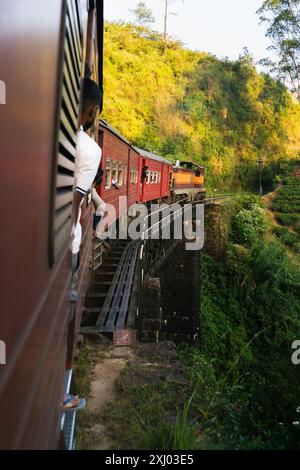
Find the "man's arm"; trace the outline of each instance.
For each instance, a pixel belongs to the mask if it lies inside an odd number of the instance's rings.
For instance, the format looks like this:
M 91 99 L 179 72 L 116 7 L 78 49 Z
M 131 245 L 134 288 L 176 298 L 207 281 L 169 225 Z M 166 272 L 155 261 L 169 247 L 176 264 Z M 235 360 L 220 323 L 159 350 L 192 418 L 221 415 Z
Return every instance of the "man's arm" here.
M 76 225 L 77 223 L 79 214 L 79 210 L 81 203 L 81 202 L 84 197 L 85 196 L 81 193 L 77 191 L 74 192 L 73 205 L 73 216 L 72 214 L 73 224 Z
M 100 165 L 101 155 L 101 150 L 99 146 L 95 149 L 94 147 L 90 153 L 89 142 L 90 137 L 87 142 L 80 140 L 80 143 L 78 153 L 78 165 L 76 178 L 74 191 L 73 208 L 73 224 L 77 224 L 79 213 L 80 206 L 83 199 L 92 185 L 96 175 L 98 169 Z M 81 135 L 81 140 L 83 137 Z

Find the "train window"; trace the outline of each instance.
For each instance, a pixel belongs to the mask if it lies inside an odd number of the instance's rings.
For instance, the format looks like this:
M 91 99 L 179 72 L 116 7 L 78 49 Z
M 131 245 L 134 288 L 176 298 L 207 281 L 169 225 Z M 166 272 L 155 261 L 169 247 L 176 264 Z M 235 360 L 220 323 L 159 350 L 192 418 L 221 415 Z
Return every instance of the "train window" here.
M 117 162 L 115 161 L 113 161 L 112 170 L 112 181 L 117 181 Z
M 132 181 L 134 185 L 135 184 L 137 183 L 137 171 L 135 168 L 131 171 L 133 171 Z
M 158 172 L 158 182 L 160 185 L 161 181 L 161 172 Z
M 105 170 L 106 180 L 105 189 L 109 189 L 111 186 L 111 163 L 110 159 L 106 159 L 106 163 Z
M 124 166 L 124 184 L 126 187 L 127 183 L 127 178 L 128 166 L 126 163 Z
M 118 165 L 118 184 L 120 187 L 123 183 L 123 165 L 124 164 L 120 163 Z
M 158 181 L 158 172 L 156 171 L 155 174 L 154 181 L 157 185 Z
M 57 118 L 58 126 L 57 139 L 55 143 L 53 163 L 53 185 L 54 189 L 51 204 L 51 215 L 49 237 L 49 262 L 50 266 L 57 262 L 70 241 L 72 218 L 73 188 L 74 183 L 76 140 L 80 102 L 80 81 L 83 55 L 82 48 L 83 37 L 81 17 L 78 13 L 78 8 L 77 0 L 69 0 L 66 4 L 66 12 L 62 43 L 61 55 L 64 59 L 61 65 L 61 81 L 58 87 L 57 108 Z
M 150 173 L 150 182 L 151 184 L 154 183 L 154 173 L 152 170 Z

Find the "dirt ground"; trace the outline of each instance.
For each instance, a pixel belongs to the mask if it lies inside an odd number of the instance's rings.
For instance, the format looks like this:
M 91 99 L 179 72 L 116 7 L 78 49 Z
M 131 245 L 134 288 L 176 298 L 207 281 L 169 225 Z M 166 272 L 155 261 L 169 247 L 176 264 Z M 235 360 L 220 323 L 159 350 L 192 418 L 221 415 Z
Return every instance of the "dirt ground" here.
M 100 450 L 117 449 L 120 443 L 119 437 L 111 429 L 107 429 L 104 417 L 107 404 L 114 409 L 114 403 L 118 402 L 118 407 L 124 398 L 122 391 L 133 385 L 141 387 L 156 383 L 171 383 L 179 392 L 179 396 L 182 396 L 182 392 L 188 384 L 178 357 L 175 344 L 167 341 L 159 343 L 145 343 L 139 344 L 132 348 L 126 347 L 113 348 L 109 345 L 101 347 L 96 343 L 93 347 L 94 364 L 83 379 L 90 384 L 90 393 L 87 397 L 87 408 L 80 414 L 78 423 L 79 439 L 78 449 Z
M 266 213 L 267 216 L 270 223 L 274 226 L 279 226 L 278 222 L 277 222 L 275 213 L 270 209 L 272 203 L 281 187 L 282 187 L 282 184 L 279 184 L 275 189 L 275 190 L 269 193 L 262 197 L 262 200 L 265 207 Z
M 109 356 L 96 365 L 93 374 L 94 378 L 91 384 L 91 392 L 87 406 L 88 410 L 92 412 L 100 412 L 108 401 L 113 401 L 115 397 L 115 385 L 121 373 L 127 365 L 128 361 L 133 358 L 134 354 L 130 348 L 124 347 L 122 348 L 116 348 L 109 353 Z

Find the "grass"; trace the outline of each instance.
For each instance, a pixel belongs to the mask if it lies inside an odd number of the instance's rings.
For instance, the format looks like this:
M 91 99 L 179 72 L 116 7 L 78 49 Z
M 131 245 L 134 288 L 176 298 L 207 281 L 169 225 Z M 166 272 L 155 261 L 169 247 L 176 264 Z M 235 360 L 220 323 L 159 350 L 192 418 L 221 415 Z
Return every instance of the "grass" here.
M 176 418 L 174 415 L 174 405 L 177 401 L 173 387 L 167 383 L 162 383 L 150 384 L 141 386 L 136 384 L 124 385 L 130 373 L 127 369 L 123 374 L 121 381 L 123 384 L 119 390 L 121 398 L 113 403 L 109 403 L 106 407 L 103 415 L 105 424 L 115 436 L 119 449 L 172 449 L 172 438 L 174 422 Z
M 78 414 L 78 418 L 76 434 L 76 450 L 85 450 L 95 448 L 99 442 L 99 432 L 97 437 L 97 429 L 101 423 L 105 427 L 108 436 L 114 443 L 114 448 L 122 450 L 138 449 L 155 450 L 185 450 L 194 449 L 196 444 L 196 428 L 195 423 L 190 421 L 190 411 L 193 398 L 192 393 L 187 384 L 183 385 L 164 377 L 159 373 L 153 379 L 148 380 L 147 376 L 149 372 L 143 365 L 133 365 L 124 369 L 116 385 L 118 398 L 105 406 L 101 413 L 96 414 L 85 410 Z M 76 360 L 76 367 L 74 377 L 74 392 L 88 398 L 90 391 L 90 384 L 97 355 L 97 344 L 85 341 Z M 165 357 L 155 359 L 164 370 L 165 367 Z
M 118 449 L 153 450 L 186 450 L 194 448 L 196 436 L 195 427 L 189 415 L 192 401 L 191 392 L 188 383 L 179 383 L 174 379 L 166 377 L 164 373 L 168 368 L 165 362 L 165 357 L 155 357 L 156 367 L 150 371 L 140 363 L 128 367 L 122 373 L 117 385 L 117 393 L 120 398 L 112 403 L 107 404 L 103 413 L 103 419 L 106 427 L 116 440 Z M 153 375 L 154 369 L 158 372 Z
M 173 440 L 173 444 L 172 448 L 175 450 L 194 450 L 196 443 L 196 426 L 193 427 L 189 424 L 188 419 L 189 412 L 195 393 L 195 391 L 188 401 L 184 405 L 182 414 L 180 413 L 177 414 L 176 420 L 174 428 Z

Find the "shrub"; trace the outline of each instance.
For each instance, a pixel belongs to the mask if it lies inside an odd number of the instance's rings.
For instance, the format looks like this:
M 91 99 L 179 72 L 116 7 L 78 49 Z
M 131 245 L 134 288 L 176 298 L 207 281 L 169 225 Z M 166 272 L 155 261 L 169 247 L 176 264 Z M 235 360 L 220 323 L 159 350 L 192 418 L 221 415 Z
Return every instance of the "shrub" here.
M 282 181 L 281 177 L 279 175 L 275 175 L 274 180 L 274 184 L 277 185 L 281 183 Z
M 265 234 L 266 226 L 263 209 L 257 205 L 252 203 L 248 205 L 252 209 L 243 209 L 238 212 L 233 218 L 231 224 L 232 236 L 235 243 L 242 244 L 250 245 L 259 237 L 261 237 Z
M 299 448 L 300 431 L 292 423 L 296 418 L 296 409 L 299 404 L 299 387 L 298 370 L 291 363 L 289 351 L 293 338 L 298 338 L 300 334 L 300 308 L 299 297 L 300 275 L 299 269 L 292 264 L 285 251 L 278 243 L 266 244 L 262 242 L 254 244 L 248 251 L 242 250 L 243 256 L 239 258 L 240 247 L 235 246 L 229 247 L 229 257 L 224 262 L 216 262 L 206 255 L 202 255 L 202 305 L 201 312 L 202 334 L 202 344 L 201 351 L 187 346 L 181 348 L 181 358 L 189 376 L 193 383 L 195 392 L 191 407 L 198 419 L 201 432 L 198 439 L 198 448 L 221 449 L 280 449 Z

